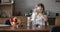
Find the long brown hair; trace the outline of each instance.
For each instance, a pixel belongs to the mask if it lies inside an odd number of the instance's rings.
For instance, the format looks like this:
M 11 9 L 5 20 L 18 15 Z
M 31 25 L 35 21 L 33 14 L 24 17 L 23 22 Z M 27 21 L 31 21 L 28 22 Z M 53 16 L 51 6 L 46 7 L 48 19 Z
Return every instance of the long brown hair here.
M 45 8 L 43 4 L 41 3 L 40 3 L 36 6 L 40 7 L 40 5 L 43 9 L 42 13 L 46 12 L 45 11 Z

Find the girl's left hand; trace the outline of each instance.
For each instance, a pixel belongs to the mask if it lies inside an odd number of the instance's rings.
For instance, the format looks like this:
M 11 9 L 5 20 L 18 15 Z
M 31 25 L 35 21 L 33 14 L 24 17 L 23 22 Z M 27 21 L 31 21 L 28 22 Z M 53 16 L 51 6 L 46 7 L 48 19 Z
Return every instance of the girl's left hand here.
M 45 21 L 49 20 L 48 19 L 46 15 L 43 15 L 44 22 Z

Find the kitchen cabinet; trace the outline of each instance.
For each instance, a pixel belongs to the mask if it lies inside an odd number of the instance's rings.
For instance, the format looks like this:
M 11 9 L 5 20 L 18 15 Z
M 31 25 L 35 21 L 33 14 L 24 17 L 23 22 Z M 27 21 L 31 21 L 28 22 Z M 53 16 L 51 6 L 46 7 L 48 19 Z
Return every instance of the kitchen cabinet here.
M 56 17 L 55 21 L 55 25 L 56 25 L 60 26 L 60 17 Z
M 0 3 L 0 17 L 8 17 L 13 16 L 14 4 L 12 3 Z
M 27 17 L 18 17 L 18 23 L 22 26 L 26 27 L 27 25 Z
M 49 25 L 55 25 L 55 17 L 48 17 L 48 21 Z

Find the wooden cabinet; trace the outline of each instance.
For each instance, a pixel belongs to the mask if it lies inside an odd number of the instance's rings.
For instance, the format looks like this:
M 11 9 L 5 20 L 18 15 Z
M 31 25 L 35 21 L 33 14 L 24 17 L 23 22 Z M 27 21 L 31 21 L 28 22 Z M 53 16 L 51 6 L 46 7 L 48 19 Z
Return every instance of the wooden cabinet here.
M 0 18 L 0 24 L 4 24 L 6 20 L 10 19 L 8 18 Z
M 19 17 L 18 19 L 18 23 L 24 26 L 25 28 L 27 25 L 27 17 Z
M 13 15 L 13 11 L 14 7 L 13 8 L 14 4 L 12 3 L 0 3 L 0 17 L 9 17 Z
M 56 2 L 60 2 L 60 0 L 56 0 Z
M 59 25 L 60 27 L 60 17 L 56 17 L 55 21 L 55 25 Z
M 49 25 L 55 25 L 55 17 L 50 17 L 52 18 L 48 18 L 48 21 Z

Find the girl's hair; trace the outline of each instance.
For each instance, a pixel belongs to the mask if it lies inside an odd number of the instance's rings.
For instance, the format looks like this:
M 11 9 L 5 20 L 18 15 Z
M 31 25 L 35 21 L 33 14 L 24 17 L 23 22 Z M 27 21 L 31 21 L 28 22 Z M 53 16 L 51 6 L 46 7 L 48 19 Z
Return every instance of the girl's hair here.
M 43 4 L 41 3 L 40 3 L 36 6 L 40 7 L 40 5 L 43 9 L 42 13 L 46 12 L 44 11 L 45 9 Z

